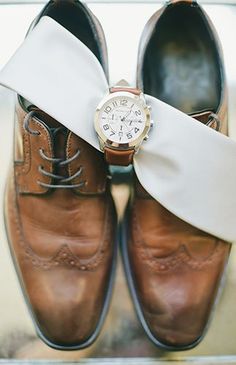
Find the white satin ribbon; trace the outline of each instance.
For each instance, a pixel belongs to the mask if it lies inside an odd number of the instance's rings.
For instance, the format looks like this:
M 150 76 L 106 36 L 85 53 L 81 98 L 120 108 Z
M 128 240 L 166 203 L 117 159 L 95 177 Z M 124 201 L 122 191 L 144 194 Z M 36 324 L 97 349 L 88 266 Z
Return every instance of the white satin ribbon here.
M 202 230 L 230 242 L 236 241 L 236 143 L 230 139 L 206 126 L 176 109 L 146 94 L 147 101 L 152 107 L 152 118 L 155 124 L 148 141 L 144 142 L 139 152 L 134 159 L 134 167 L 139 180 L 146 190 L 167 209 L 185 221 Z M 0 83 L 4 86 L 13 90 L 50 115 L 93 146 L 99 150 L 98 141 L 93 124 L 95 110 L 109 87 L 101 65 L 91 51 L 68 31 L 52 19 L 44 16 L 0 73 Z

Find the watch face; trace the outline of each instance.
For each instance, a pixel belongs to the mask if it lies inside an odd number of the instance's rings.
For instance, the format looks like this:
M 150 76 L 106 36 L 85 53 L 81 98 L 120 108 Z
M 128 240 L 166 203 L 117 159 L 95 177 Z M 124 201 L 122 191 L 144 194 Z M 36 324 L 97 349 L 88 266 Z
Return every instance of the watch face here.
M 117 96 L 107 101 L 102 107 L 99 114 L 99 121 L 100 127 L 104 135 L 112 142 L 120 144 L 127 144 L 132 142 L 136 140 L 143 132 L 145 128 L 146 124 L 146 114 L 144 108 L 139 100 L 126 96 Z

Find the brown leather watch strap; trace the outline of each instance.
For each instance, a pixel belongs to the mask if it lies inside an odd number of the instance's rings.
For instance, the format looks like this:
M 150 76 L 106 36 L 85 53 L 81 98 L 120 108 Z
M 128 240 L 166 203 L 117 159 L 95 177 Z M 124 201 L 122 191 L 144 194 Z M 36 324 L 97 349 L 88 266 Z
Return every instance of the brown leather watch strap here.
M 108 164 L 122 166 L 127 166 L 131 164 L 132 164 L 135 151 L 134 149 L 124 150 L 125 151 L 119 150 L 115 150 L 111 148 L 107 147 L 105 147 L 104 150 L 105 158 Z

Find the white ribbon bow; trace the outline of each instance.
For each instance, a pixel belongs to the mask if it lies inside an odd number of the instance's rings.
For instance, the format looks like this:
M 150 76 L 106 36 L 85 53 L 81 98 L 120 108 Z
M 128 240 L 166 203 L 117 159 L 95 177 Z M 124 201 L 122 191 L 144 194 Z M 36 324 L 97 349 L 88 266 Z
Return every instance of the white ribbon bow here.
M 166 208 L 181 219 L 204 231 L 230 242 L 236 241 L 236 143 L 229 138 L 215 131 L 167 104 L 160 101 L 153 97 L 146 95 L 147 102 L 152 106 L 152 118 L 155 124 L 148 141 L 143 144 L 139 152 L 134 159 L 134 166 L 138 179 L 147 191 Z M 98 60 L 87 47 L 68 31 L 51 18 L 44 16 L 0 73 L 0 83 L 4 86 L 13 90 L 47 113 L 76 134 L 99 150 L 98 140 L 94 128 L 94 115 L 97 106 L 107 91 L 108 85 L 104 72 Z

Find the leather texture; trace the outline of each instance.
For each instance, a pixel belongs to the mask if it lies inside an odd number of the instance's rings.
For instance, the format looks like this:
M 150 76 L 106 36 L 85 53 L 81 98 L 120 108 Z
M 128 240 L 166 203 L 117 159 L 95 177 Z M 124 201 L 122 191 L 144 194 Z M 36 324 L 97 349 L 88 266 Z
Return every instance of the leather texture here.
M 134 190 L 127 215 L 124 252 L 129 256 L 125 259 L 129 282 L 139 317 L 150 338 L 156 345 L 169 350 L 183 350 L 192 348 L 200 342 L 206 330 L 220 287 L 230 252 L 231 245 L 188 224 L 173 214 L 152 198 L 134 176 Z M 144 32 L 140 47 L 138 78 L 138 87 L 144 87 L 145 92 L 175 106 L 185 113 L 189 113 L 202 123 L 207 124 L 214 129 L 219 129 L 223 133 L 227 133 L 227 96 L 222 57 L 214 28 L 203 10 L 198 4 L 185 1 L 174 1 L 153 15 Z M 190 204 L 194 210 L 194 201 L 190 195 L 188 201 L 183 200 L 183 204 Z M 172 125 L 176 124 L 173 118 Z M 202 88 L 203 83 L 207 88 Z M 169 83 L 173 86 L 168 88 Z M 171 150 L 171 145 L 167 146 Z
M 104 148 L 104 154 L 106 162 L 111 165 L 125 166 L 129 166 L 133 161 L 134 153 L 135 153 L 134 149 L 130 150 L 123 150 L 125 151 L 119 150 L 117 150 L 107 147 Z
M 23 104 L 24 100 L 19 95 L 16 107 L 14 157 L 7 184 L 5 210 L 6 225 L 10 247 L 22 288 L 39 335 L 49 345 L 56 349 L 71 350 L 83 348 L 89 345 L 96 339 L 107 311 L 110 298 L 116 253 L 116 230 L 117 222 L 114 204 L 111 196 L 108 167 L 103 158 L 103 154 L 37 107 L 33 106 L 26 110 Z M 61 22 L 77 37 L 81 38 L 81 43 L 85 40 L 92 51 L 99 60 L 104 68 L 103 60 L 106 56 L 101 45 L 102 39 L 98 40 L 98 25 L 84 6 L 78 1 L 63 1 L 50 1 L 41 15 L 47 15 Z M 49 48 L 53 46 L 48 38 Z
M 198 122 L 186 114 L 151 96 L 145 95 L 152 108 L 152 114 L 156 124 L 150 137 L 134 160 L 136 174 L 146 190 L 156 201 L 152 200 L 149 195 L 147 201 L 162 206 L 183 220 L 213 235 L 229 241 L 236 239 L 236 228 L 234 220 L 236 201 L 235 187 L 236 181 L 234 169 L 236 153 L 235 142 Z M 0 74 L 1 84 L 14 90 L 66 127 L 99 150 L 99 146 L 93 127 L 93 117 L 94 111 L 108 89 L 107 79 L 99 61 L 87 47 L 56 21 L 45 15 L 40 21 Z M 204 110 L 211 111 L 221 122 L 221 131 L 226 131 L 226 121 L 227 110 L 225 84 L 222 62 L 217 42 L 208 42 L 209 46 L 214 47 L 221 68 L 219 84 L 222 89 L 217 111 L 210 105 Z M 171 315 L 167 325 L 171 330 L 166 338 L 162 335 L 163 342 L 168 343 L 167 348 L 188 348 L 196 344 L 201 339 L 186 345 L 179 337 L 179 326 L 184 329 L 178 318 Z M 142 71 L 143 55 L 157 21 L 162 14 L 158 13 L 151 22 L 152 30 L 146 30 L 140 50 L 138 81 L 139 85 L 143 79 Z M 220 279 L 225 263 L 231 246 L 220 241 L 226 249 L 225 255 L 221 255 L 222 264 L 216 264 Z M 197 11 L 205 24 L 210 24 L 206 16 L 197 4 L 181 3 L 192 7 L 190 11 Z M 192 310 L 193 306 L 185 300 L 188 296 L 181 296 L 180 307 L 188 309 L 189 318 L 193 319 Z M 203 309 L 204 315 L 199 315 L 200 320 L 207 317 L 201 304 L 204 302 L 200 296 L 195 308 L 200 313 Z M 220 282 L 212 280 L 212 287 L 206 287 L 206 294 L 217 290 Z M 201 335 L 206 320 L 198 322 L 200 327 L 193 332 L 195 336 Z M 209 293 L 205 299 L 206 307 L 211 310 L 212 297 Z M 210 28 L 206 30 L 206 38 L 214 40 L 215 35 Z M 38 52 L 41 54 L 29 64 L 25 61 Z M 23 144 L 20 140 L 16 154 L 21 155 Z M 180 1 L 167 6 L 175 10 L 175 5 L 180 7 Z M 201 114 L 203 110 L 191 110 L 191 114 Z M 156 228 L 152 226 L 152 235 L 156 238 Z M 130 229 L 130 238 L 135 248 L 135 242 Z M 174 239 L 176 231 L 166 234 Z M 47 182 L 41 181 L 41 187 L 47 188 Z M 168 300 L 166 306 L 164 313 L 169 313 Z M 159 334 L 154 333 L 156 343 L 161 344 L 157 339 Z M 210 269 L 205 271 L 206 277 L 213 268 L 213 264 Z M 183 19 L 179 19 L 178 26 L 184 24 Z M 45 148 L 50 149 L 50 143 L 45 142 Z M 175 318 L 175 337 L 172 326 Z M 214 236 L 206 236 L 215 242 Z M 64 63 L 59 63 L 58 59 L 63 59 Z M 222 160 L 224 168 L 224 174 L 222 174 Z M 144 266 L 139 265 L 140 273 Z M 142 226 L 143 235 L 146 228 Z M 144 89 L 148 93 L 147 84 Z M 166 6 L 161 12 L 166 12 Z M 180 285 L 185 281 L 179 280 Z M 47 44 L 54 44 L 49 48 Z M 213 71 L 217 68 L 214 64 Z M 231 177 L 225 180 L 225 176 Z
M 198 123 L 195 119 L 166 103 L 145 93 L 146 102 L 151 106 L 151 112 L 154 125 L 147 141 L 143 143 L 139 151 L 134 157 L 134 166 L 138 179 L 152 197 L 175 215 L 192 225 L 208 233 L 230 242 L 236 241 L 236 226 L 234 220 L 234 215 L 236 208 L 236 172 L 235 168 L 236 150 L 236 142 L 221 133 L 217 133 L 212 128 L 208 128 L 202 123 Z M 101 101 L 107 93 L 109 88 L 105 74 L 101 64 L 91 51 L 78 39 L 71 33 L 50 17 L 44 15 L 36 26 L 0 73 L 0 84 L 12 89 L 72 131 L 100 151 L 98 139 L 94 130 L 94 112 Z M 205 110 L 214 113 L 221 122 L 221 131 L 226 133 L 226 125 L 223 121 L 227 106 L 222 99 L 219 110 L 213 110 L 211 105 Z M 38 52 L 42 55 L 29 64 L 26 60 Z M 142 52 L 138 64 L 142 66 Z M 202 113 L 202 110 L 193 110 L 194 113 Z M 223 80 L 225 72 L 221 69 Z M 216 52 L 220 55 L 220 50 L 216 48 Z M 58 59 L 63 59 L 62 63 L 58 63 Z M 193 204 L 188 204 L 190 198 Z M 54 47 L 47 47 L 50 43 Z

